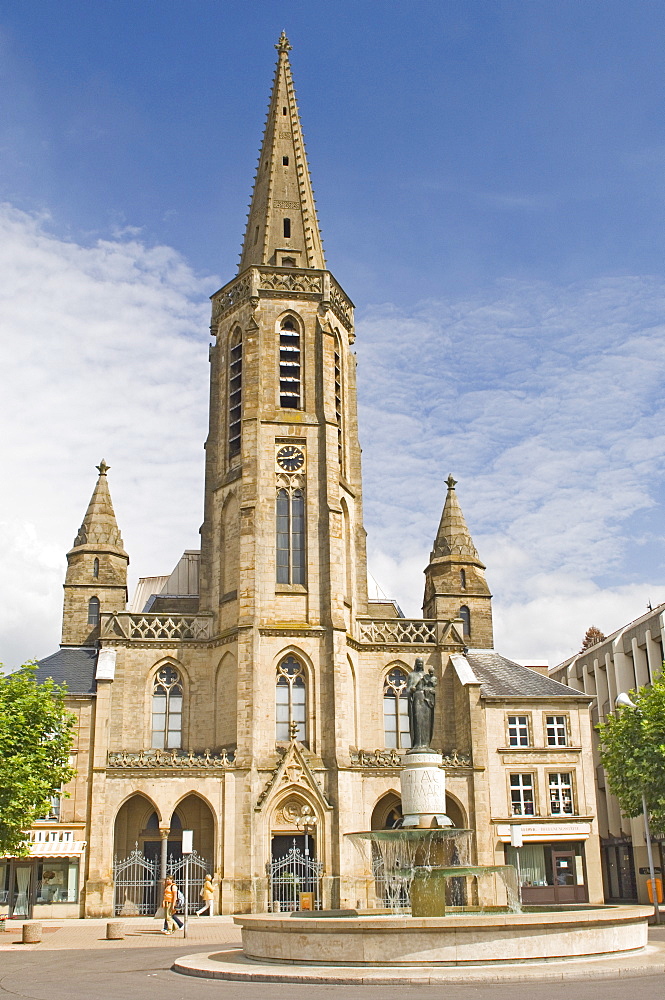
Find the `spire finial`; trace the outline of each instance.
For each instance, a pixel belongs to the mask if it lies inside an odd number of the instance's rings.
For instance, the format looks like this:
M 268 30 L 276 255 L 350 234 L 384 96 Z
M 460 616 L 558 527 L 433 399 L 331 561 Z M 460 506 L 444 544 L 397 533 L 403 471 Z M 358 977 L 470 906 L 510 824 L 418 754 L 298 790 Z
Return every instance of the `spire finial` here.
M 278 51 L 280 53 L 284 52 L 285 53 L 292 49 L 284 30 L 282 30 L 278 43 L 275 44 L 275 47 Z
M 105 476 L 111 467 L 106 463 L 104 459 L 102 459 L 100 465 L 96 466 L 99 472 L 100 476 Z
M 455 487 L 457 483 L 452 474 L 449 474 L 449 475 L 446 481 L 449 490 L 454 490 Z

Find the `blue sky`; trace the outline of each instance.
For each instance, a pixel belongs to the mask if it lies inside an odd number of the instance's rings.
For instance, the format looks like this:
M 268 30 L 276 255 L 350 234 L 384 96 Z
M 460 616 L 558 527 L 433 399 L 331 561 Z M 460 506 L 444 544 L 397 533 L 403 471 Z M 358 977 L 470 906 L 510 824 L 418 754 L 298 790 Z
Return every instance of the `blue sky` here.
M 42 2 L 0 3 L 0 202 L 0 308 L 2 364 L 8 380 L 0 411 L 14 431 L 0 447 L 7 483 L 0 498 L 0 592 L 6 614 L 0 625 L 0 653 L 9 665 L 57 646 L 64 555 L 81 521 L 102 453 L 112 466 L 111 487 L 135 576 L 168 572 L 184 547 L 197 546 L 206 415 L 208 295 L 235 273 L 280 30 L 286 29 L 328 263 L 357 305 L 360 406 L 369 551 L 373 576 L 410 614 L 419 614 L 424 566 L 437 525 L 449 470 L 460 480 L 458 493 L 494 589 L 498 647 L 511 656 L 559 659 L 575 651 L 588 624 L 610 631 L 665 598 L 663 563 L 663 433 L 665 201 L 665 6 L 650 2 L 305 2 Z

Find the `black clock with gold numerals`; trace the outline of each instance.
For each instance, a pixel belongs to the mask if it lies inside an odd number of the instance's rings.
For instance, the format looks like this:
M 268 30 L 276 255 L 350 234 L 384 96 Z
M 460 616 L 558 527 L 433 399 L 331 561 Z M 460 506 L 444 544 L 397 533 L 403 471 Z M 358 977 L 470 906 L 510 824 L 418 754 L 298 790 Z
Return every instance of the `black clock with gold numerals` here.
M 303 467 L 305 460 L 304 452 L 300 448 L 290 445 L 286 445 L 277 450 L 276 461 L 278 466 L 285 471 L 290 472 L 295 472 L 299 470 Z

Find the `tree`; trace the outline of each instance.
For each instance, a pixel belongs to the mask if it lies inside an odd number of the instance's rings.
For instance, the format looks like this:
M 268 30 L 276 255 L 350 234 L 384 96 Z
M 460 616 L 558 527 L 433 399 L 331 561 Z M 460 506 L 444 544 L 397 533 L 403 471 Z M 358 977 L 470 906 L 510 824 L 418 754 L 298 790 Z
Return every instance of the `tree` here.
M 73 743 L 75 718 L 65 707 L 65 687 L 56 685 L 51 678 L 40 684 L 36 681 L 36 663 L 28 663 L 12 674 L 0 676 L 0 854 L 23 855 L 29 853 L 24 833 L 38 817 L 48 813 L 52 796 L 60 794 L 61 787 L 77 773 L 69 766 L 69 754 Z
M 665 828 L 665 678 L 662 674 L 651 685 L 629 693 L 638 709 L 620 708 L 597 728 L 600 736 L 600 755 L 611 792 L 616 796 L 625 816 L 634 817 L 642 814 L 642 794 L 644 793 L 651 818 L 657 830 Z
M 587 631 L 584 638 L 580 652 L 581 654 L 594 645 L 605 640 L 606 636 L 595 626 L 591 626 Z

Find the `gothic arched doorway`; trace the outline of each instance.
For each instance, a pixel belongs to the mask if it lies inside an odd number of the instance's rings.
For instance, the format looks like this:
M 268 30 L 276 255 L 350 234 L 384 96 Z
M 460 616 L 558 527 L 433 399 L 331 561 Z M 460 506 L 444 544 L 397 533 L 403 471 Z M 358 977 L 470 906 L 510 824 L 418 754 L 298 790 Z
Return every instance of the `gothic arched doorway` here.
M 273 811 L 271 826 L 271 856 L 268 865 L 270 910 L 275 911 L 291 911 L 320 908 L 322 864 L 317 861 L 318 822 L 316 812 L 310 803 L 300 796 L 292 795 L 278 805 Z

